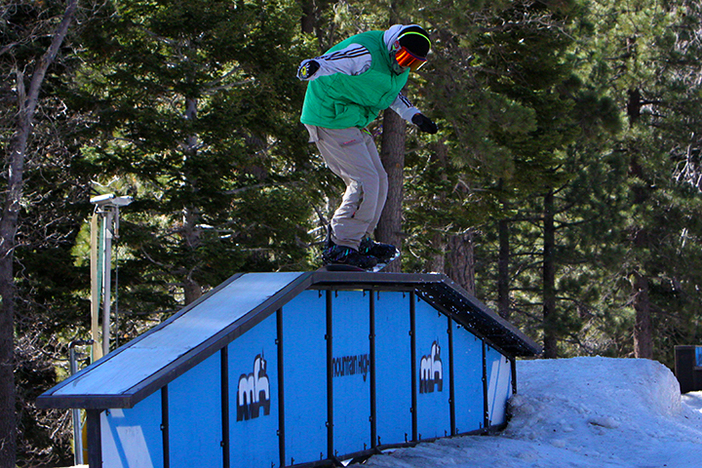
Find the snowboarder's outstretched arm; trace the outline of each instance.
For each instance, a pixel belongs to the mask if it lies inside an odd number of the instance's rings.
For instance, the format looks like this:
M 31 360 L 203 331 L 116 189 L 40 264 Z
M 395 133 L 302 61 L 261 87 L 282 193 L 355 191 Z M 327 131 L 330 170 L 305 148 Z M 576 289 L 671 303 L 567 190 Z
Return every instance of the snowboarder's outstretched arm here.
M 417 109 L 405 96 L 400 93 L 390 107 L 394 111 L 405 120 L 416 125 L 420 129 L 418 130 L 432 134 L 437 133 L 438 129 L 437 125 Z
M 310 81 L 322 76 L 331 75 L 337 73 L 342 73 L 348 75 L 358 75 L 363 73 L 369 69 L 372 62 L 372 58 L 370 52 L 363 46 L 359 44 L 351 44 L 347 48 L 302 61 L 298 69 L 297 76 L 301 81 Z

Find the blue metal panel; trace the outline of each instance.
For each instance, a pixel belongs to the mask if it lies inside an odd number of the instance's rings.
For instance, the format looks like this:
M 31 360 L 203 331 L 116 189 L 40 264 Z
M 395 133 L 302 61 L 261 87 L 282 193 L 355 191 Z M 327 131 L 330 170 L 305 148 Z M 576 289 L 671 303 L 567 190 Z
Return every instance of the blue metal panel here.
M 487 346 L 486 360 L 487 364 L 488 392 L 488 408 L 490 425 L 499 425 L 506 422 L 506 406 L 507 400 L 512 396 L 512 385 L 511 366 L 509 360 L 496 350 L 489 346 Z
M 113 468 L 163 468 L 163 444 L 160 426 L 162 421 L 160 392 L 156 392 L 130 409 L 112 409 L 101 413 L 101 423 L 103 466 Z
M 451 434 L 450 419 L 449 360 L 448 329 L 449 325 L 448 318 L 424 301 L 417 297 L 416 312 L 416 354 L 418 375 L 414 376 L 418 382 L 417 410 L 418 422 L 418 438 L 423 439 L 443 437 Z
M 221 357 L 219 352 L 212 356 L 172 382 L 168 386 L 170 461 L 170 468 L 190 468 L 194 466 L 205 466 L 218 467 L 222 466 L 222 406 L 221 383 Z
M 454 360 L 455 408 L 456 416 L 456 433 L 465 433 L 481 429 L 484 424 L 484 396 L 482 380 L 483 373 L 482 348 L 482 341 L 463 327 L 457 325 L 456 322 L 452 321 L 453 330 Z
M 277 373 L 276 316 L 273 314 L 229 345 L 229 396 L 230 418 L 230 446 L 231 466 L 239 468 L 270 467 L 280 466 L 278 438 L 278 382 Z
M 368 293 L 360 291 L 342 291 L 335 294 L 332 304 L 333 370 L 333 382 L 334 450 L 337 457 L 365 450 L 370 447 L 370 354 L 369 334 L 370 330 L 369 311 L 370 298 Z
M 283 307 L 283 326 L 285 417 L 285 443 L 286 465 L 314 461 L 326 458 L 327 434 L 326 424 L 327 418 L 326 341 L 326 299 L 317 291 L 304 291 Z
M 412 434 L 411 356 L 410 321 L 409 309 L 411 295 L 399 292 L 383 292 L 377 293 L 375 305 L 376 357 L 376 410 L 378 445 L 410 441 Z

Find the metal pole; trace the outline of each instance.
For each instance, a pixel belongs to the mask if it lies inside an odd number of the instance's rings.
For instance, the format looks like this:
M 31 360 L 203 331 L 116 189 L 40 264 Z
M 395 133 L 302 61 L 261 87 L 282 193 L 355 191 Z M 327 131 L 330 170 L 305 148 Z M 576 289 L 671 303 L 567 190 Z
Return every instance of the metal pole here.
M 83 453 L 82 426 L 79 409 L 75 408 L 72 411 L 74 446 L 74 461 L 76 465 L 80 465 L 84 464 Z M 92 344 L 92 340 L 85 341 L 83 340 L 77 340 L 69 343 L 69 358 L 71 375 L 78 373 L 77 354 L 75 348 L 78 346 L 86 346 Z
M 95 362 L 102 357 L 102 350 L 99 344 L 99 325 L 101 278 L 99 266 L 100 252 L 99 244 L 100 242 L 99 230 L 101 230 L 100 217 L 96 210 L 91 219 L 91 243 L 90 254 L 91 276 L 91 336 L 93 343 L 92 349 L 91 362 Z
M 119 348 L 119 328 L 120 324 L 119 317 L 119 267 L 118 260 L 116 257 L 115 262 L 115 271 L 114 286 L 115 290 L 114 318 L 114 325 L 116 332 L 114 339 L 114 347 Z M 119 239 L 119 223 L 120 215 L 118 205 L 114 209 L 113 240 L 113 244 L 117 243 Z
M 111 261 L 112 253 L 113 225 L 115 213 L 112 209 L 106 209 L 104 216 L 104 248 L 103 269 L 103 321 L 102 325 L 103 331 L 102 337 L 103 355 L 109 354 L 110 346 L 110 322 L 111 300 Z
M 72 411 L 73 432 L 74 442 L 74 463 L 77 465 L 83 465 L 83 455 L 81 427 L 80 410 L 75 407 Z M 69 350 L 71 375 L 74 375 L 77 371 L 76 353 L 72 342 Z

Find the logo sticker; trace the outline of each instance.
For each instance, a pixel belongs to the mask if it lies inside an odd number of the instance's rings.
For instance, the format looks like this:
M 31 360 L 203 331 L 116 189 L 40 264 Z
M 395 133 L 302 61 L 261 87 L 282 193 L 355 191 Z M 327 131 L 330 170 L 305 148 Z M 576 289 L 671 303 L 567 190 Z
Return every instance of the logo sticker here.
M 434 341 L 431 346 L 431 351 L 429 355 L 422 356 L 420 363 L 420 382 L 419 389 L 420 393 L 431 393 L 435 391 L 441 392 L 443 387 L 443 369 L 440 354 L 440 347 L 437 341 Z
M 270 413 L 270 383 L 267 374 L 267 363 L 264 359 L 262 353 L 255 357 L 253 365 L 253 372 L 249 374 L 242 374 L 239 379 L 237 397 L 237 421 L 247 420 L 256 418 L 260 416 L 260 410 L 263 409 L 263 415 L 267 417 Z

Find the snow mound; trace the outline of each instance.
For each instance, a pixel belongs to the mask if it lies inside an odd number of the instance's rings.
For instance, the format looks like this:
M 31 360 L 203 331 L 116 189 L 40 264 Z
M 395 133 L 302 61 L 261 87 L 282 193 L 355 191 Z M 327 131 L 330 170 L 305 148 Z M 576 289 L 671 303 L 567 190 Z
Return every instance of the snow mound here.
M 373 457 L 366 462 L 366 466 L 396 468 L 442 467 L 453 468 L 651 468 L 655 467 L 702 468 L 702 393 L 692 393 L 681 397 L 678 383 L 671 371 L 658 362 L 648 360 L 591 357 L 556 360 L 519 361 L 517 367 L 518 394 L 509 401 L 511 419 L 506 429 L 497 436 L 468 436 L 442 440 Z
M 548 360 L 526 362 L 518 368 L 517 376 L 522 383 L 519 393 L 510 400 L 510 409 L 513 419 L 504 436 L 549 441 L 555 436 L 566 437 L 571 433 L 576 439 L 585 430 L 598 435 L 605 435 L 607 429 L 617 429 L 623 426 L 626 431 L 638 431 L 650 434 L 655 428 L 649 427 L 651 420 L 674 418 L 680 414 L 682 407 L 678 382 L 670 371 L 660 363 L 647 360 L 631 360 L 600 358 L 576 358 L 569 360 L 554 361 Z

